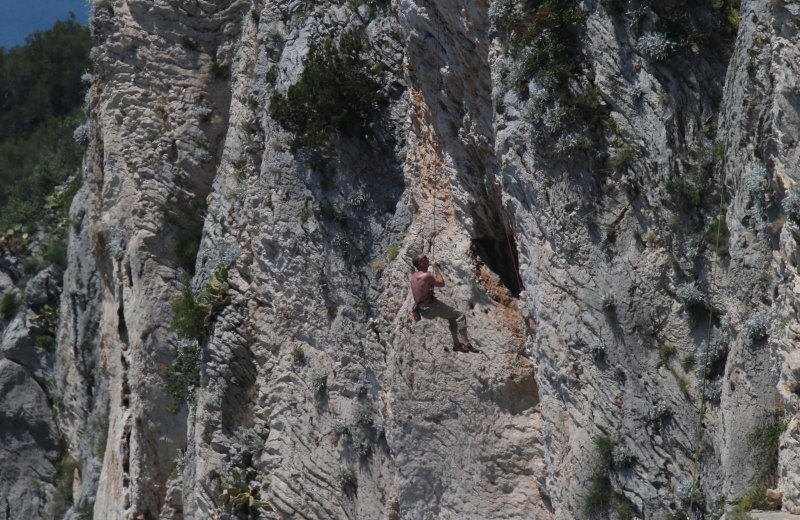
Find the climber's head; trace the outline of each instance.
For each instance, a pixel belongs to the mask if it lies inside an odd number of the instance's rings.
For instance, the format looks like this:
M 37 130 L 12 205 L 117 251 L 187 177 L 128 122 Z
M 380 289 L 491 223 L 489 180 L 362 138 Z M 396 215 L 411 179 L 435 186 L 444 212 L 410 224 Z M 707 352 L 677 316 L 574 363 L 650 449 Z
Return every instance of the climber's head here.
M 427 257 L 424 253 L 420 253 L 413 257 L 412 263 L 415 268 L 420 271 L 427 271 L 429 265 L 429 261 Z

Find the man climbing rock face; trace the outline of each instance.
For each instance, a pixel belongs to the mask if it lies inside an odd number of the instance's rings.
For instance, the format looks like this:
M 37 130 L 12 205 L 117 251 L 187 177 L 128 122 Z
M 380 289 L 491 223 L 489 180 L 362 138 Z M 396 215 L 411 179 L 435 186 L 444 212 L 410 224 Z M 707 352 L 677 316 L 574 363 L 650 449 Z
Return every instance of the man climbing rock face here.
M 434 287 L 445 287 L 445 282 L 437 263 L 431 264 L 425 254 L 420 253 L 413 258 L 412 262 L 416 270 L 411 278 L 411 288 L 415 303 L 412 312 L 416 322 L 422 317 L 426 319 L 442 318 L 448 320 L 453 343 L 453 350 L 459 352 L 469 352 L 474 350 L 469 341 L 466 328 L 466 319 L 464 315 L 455 309 L 436 299 L 434 295 Z M 433 273 L 427 271 L 432 265 Z

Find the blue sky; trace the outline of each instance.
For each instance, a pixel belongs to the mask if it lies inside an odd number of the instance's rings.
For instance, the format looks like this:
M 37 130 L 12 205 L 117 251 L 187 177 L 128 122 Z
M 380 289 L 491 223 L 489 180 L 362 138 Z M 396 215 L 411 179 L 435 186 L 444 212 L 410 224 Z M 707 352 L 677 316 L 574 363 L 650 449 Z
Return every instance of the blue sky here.
M 0 0 L 0 47 L 10 47 L 23 44 L 27 35 L 35 31 L 49 28 L 58 20 L 65 19 L 70 11 L 74 12 L 76 17 L 81 23 L 86 24 L 89 10 L 85 0 Z

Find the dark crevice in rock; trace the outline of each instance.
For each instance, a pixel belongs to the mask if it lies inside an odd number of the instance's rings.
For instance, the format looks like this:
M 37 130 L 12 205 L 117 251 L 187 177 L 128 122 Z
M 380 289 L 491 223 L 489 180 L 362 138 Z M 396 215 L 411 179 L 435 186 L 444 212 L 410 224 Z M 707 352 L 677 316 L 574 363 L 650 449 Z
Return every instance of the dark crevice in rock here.
M 477 257 L 495 273 L 499 276 L 504 286 L 510 291 L 513 296 L 518 296 L 523 289 L 521 285 L 521 279 L 517 268 L 518 262 L 518 258 L 516 244 L 513 237 L 508 237 L 507 240 L 491 238 L 477 238 L 472 240 L 472 250 Z
M 126 348 L 129 343 L 128 327 L 127 326 L 124 315 L 124 304 L 122 299 L 120 299 L 117 311 L 118 323 L 118 333 Z

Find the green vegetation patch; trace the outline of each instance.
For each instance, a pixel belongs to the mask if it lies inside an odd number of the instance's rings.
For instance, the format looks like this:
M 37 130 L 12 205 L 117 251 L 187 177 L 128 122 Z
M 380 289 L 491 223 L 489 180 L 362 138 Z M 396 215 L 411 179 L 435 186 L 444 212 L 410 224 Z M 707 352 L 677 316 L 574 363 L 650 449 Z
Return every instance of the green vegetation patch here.
M 343 33 L 337 43 L 331 38 L 319 44 L 312 44 L 305 62 L 305 68 L 298 81 L 288 89 L 286 95 L 276 94 L 271 97 L 269 113 L 281 126 L 295 134 L 295 144 L 301 146 L 322 146 L 328 143 L 332 132 L 339 132 L 344 135 L 361 137 L 367 133 L 372 114 L 376 111 L 382 101 L 379 84 L 372 74 L 370 62 L 366 56 L 368 49 L 363 33 L 356 28 Z
M 15 316 L 17 312 L 18 308 L 18 302 L 16 293 L 6 293 L 0 301 L 0 318 L 3 320 L 7 320 Z
M 521 2 L 506 2 L 506 15 L 499 19 L 501 27 L 507 36 L 510 56 L 519 62 L 521 69 L 514 86 L 520 93 L 527 93 L 527 81 L 535 75 L 542 79 L 544 83 L 565 88 L 570 75 L 580 66 L 580 37 L 585 26 L 587 14 L 578 7 L 578 3 L 572 0 L 525 0 Z
M 174 413 L 178 411 L 183 403 L 187 403 L 192 401 L 195 389 L 199 386 L 200 380 L 200 348 L 196 345 L 190 345 L 181 349 L 166 374 L 167 382 L 167 393 L 173 400 L 170 410 Z
M 244 513 L 248 513 L 248 518 L 254 517 L 258 517 L 259 510 L 263 509 L 271 511 L 273 509 L 265 502 L 261 501 L 256 498 L 256 490 L 251 487 L 245 471 L 236 468 L 233 469 L 227 482 L 223 482 L 221 486 L 223 491 L 219 497 L 219 501 L 223 508 L 228 512 L 236 511 Z
M 602 515 L 608 512 L 611 505 L 611 499 L 613 492 L 613 487 L 610 479 L 611 463 L 611 455 L 615 444 L 608 437 L 602 436 L 598 436 L 593 439 L 594 446 L 596 451 L 593 463 L 593 472 L 589 484 L 589 488 L 584 498 L 584 511 L 588 516 L 597 515 Z
M 188 276 L 185 280 L 181 295 L 172 302 L 174 315 L 172 323 L 173 328 L 179 336 L 189 339 L 193 339 L 201 342 L 207 340 L 211 332 L 212 322 L 218 311 L 230 302 L 230 297 L 226 294 L 229 288 L 227 280 L 228 271 L 227 267 L 221 267 L 211 276 L 203 288 L 195 297 L 191 289 Z
M 770 417 L 765 420 L 764 425 L 757 428 L 747 436 L 748 443 L 755 452 L 756 456 L 755 460 L 758 462 L 758 469 L 754 481 L 759 486 L 773 485 L 777 471 L 780 437 L 786 428 L 787 422 L 782 412 L 775 411 Z
M 200 233 L 194 233 L 180 232 L 174 238 L 170 244 L 169 251 L 170 258 L 174 267 L 182 269 L 189 274 L 193 275 L 195 271 L 195 265 L 201 238 Z
M 673 201 L 678 205 L 685 208 L 694 208 L 700 205 L 701 199 L 701 194 L 699 189 L 693 181 L 681 176 L 670 176 L 666 182 L 666 189 Z
M 57 22 L 52 29 L 35 33 L 28 38 L 24 46 L 0 50 L 0 232 L 18 225 L 28 226 L 40 220 L 47 199 L 54 187 L 64 182 L 79 170 L 83 153 L 81 146 L 74 141 L 73 132 L 83 121 L 84 117 L 80 108 L 84 89 L 80 77 L 89 66 L 89 50 L 92 44 L 89 31 L 72 17 L 65 21 Z

